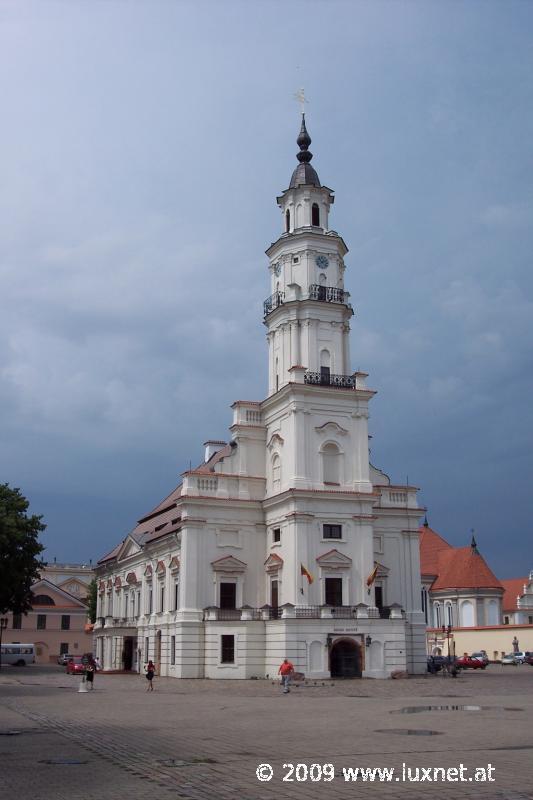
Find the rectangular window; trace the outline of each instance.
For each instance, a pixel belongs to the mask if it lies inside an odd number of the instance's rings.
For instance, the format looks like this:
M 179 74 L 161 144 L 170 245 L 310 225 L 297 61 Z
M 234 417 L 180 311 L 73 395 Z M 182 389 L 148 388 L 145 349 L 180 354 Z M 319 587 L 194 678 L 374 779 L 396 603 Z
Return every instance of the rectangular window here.
M 179 583 L 177 580 L 174 585 L 174 610 L 177 610 L 179 607 Z
M 150 587 L 148 591 L 148 613 L 151 614 L 153 610 L 153 591 L 151 587 Z
M 144 661 L 147 662 L 149 661 L 149 637 L 145 637 L 145 646 Z
M 506 616 L 504 618 L 504 624 L 507 625 L 509 624 L 509 618 L 510 617 Z
M 323 524 L 323 539 L 342 539 L 342 526 L 335 524 Z
M 171 636 L 170 661 L 171 665 L 175 665 L 175 648 L 176 638 L 173 634 L 173 636 Z
M 61 643 L 60 646 L 60 655 L 67 654 L 69 649 L 68 643 Z
M 379 585 L 375 585 L 375 604 L 378 609 L 384 608 L 383 607 L 383 587 Z
M 12 621 L 12 628 L 15 630 L 20 630 L 22 627 L 22 615 L 20 614 L 13 614 Z
M 165 594 L 165 588 L 164 584 L 161 584 L 160 589 L 160 612 L 164 612 Z
M 37 614 L 37 629 L 40 630 L 45 630 L 46 628 L 46 615 L 41 614 Z
M 221 635 L 221 663 L 234 663 L 234 635 Z
M 70 615 L 62 615 L 61 620 L 61 630 L 70 630 Z
M 220 609 L 236 609 L 236 583 L 220 583 Z
M 277 528 L 273 530 L 273 542 L 278 544 L 281 540 L 281 528 Z
M 325 604 L 331 606 L 342 606 L 342 578 L 325 578 Z
M 278 586 L 279 588 L 278 580 L 271 580 L 271 605 L 273 609 L 277 609 L 279 603 Z

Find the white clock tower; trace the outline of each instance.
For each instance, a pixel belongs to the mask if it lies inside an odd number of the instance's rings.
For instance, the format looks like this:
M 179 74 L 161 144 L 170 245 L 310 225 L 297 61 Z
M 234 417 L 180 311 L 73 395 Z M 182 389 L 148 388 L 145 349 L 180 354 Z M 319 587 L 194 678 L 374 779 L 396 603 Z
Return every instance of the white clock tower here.
M 290 369 L 304 364 L 308 371 L 307 379 L 316 383 L 333 382 L 351 385 L 349 349 L 349 321 L 353 312 L 349 302 L 349 295 L 344 288 L 344 257 L 348 251 L 343 239 L 328 227 L 329 212 L 335 198 L 331 189 L 321 186 L 317 173 L 310 163 L 313 154 L 308 149 L 311 142 L 303 115 L 301 129 L 297 142 L 301 151 L 296 155 L 299 162 L 292 175 L 289 187 L 277 200 L 282 212 L 283 234 L 267 249 L 270 265 L 272 295 L 264 303 L 265 323 L 268 327 L 269 357 L 269 395 L 273 394 L 292 379 Z

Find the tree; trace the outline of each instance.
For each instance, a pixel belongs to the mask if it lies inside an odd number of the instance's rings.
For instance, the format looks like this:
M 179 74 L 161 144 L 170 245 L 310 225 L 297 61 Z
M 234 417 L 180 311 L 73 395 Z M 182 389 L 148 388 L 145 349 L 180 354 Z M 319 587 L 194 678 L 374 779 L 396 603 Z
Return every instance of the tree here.
M 88 614 L 90 622 L 94 624 L 96 620 L 97 600 L 97 582 L 94 578 L 89 585 L 88 590 L 87 596 Z
M 31 609 L 31 586 L 38 579 L 42 562 L 38 557 L 44 548 L 38 540 L 39 533 L 45 530 L 46 525 L 41 522 L 42 516 L 27 516 L 29 503 L 17 487 L 12 489 L 7 483 L 0 485 L 0 613 L 12 612 L 16 614 L 24 613 Z

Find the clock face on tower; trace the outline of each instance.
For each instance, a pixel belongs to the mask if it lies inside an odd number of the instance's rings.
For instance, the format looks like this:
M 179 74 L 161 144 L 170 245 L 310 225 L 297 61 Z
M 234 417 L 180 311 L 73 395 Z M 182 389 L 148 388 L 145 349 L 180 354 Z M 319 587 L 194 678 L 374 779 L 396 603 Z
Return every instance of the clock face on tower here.
M 277 277 L 279 277 L 281 273 L 281 264 L 282 263 L 278 262 L 274 265 L 274 272 Z
M 316 257 L 315 262 L 318 268 L 322 269 L 326 269 L 329 265 L 329 263 L 328 259 L 325 255 L 321 254 Z

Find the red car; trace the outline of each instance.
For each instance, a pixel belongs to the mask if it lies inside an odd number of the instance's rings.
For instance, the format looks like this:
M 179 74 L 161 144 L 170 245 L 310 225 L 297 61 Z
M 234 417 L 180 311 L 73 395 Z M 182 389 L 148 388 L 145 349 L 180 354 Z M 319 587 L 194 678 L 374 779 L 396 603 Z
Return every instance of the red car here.
M 86 660 L 79 656 L 75 656 L 68 661 L 66 667 L 66 674 L 79 674 L 85 672 L 86 664 Z
M 471 668 L 474 669 L 485 669 L 487 665 L 477 658 L 472 658 L 471 656 L 465 655 L 456 659 L 456 665 L 458 668 L 465 669 Z

